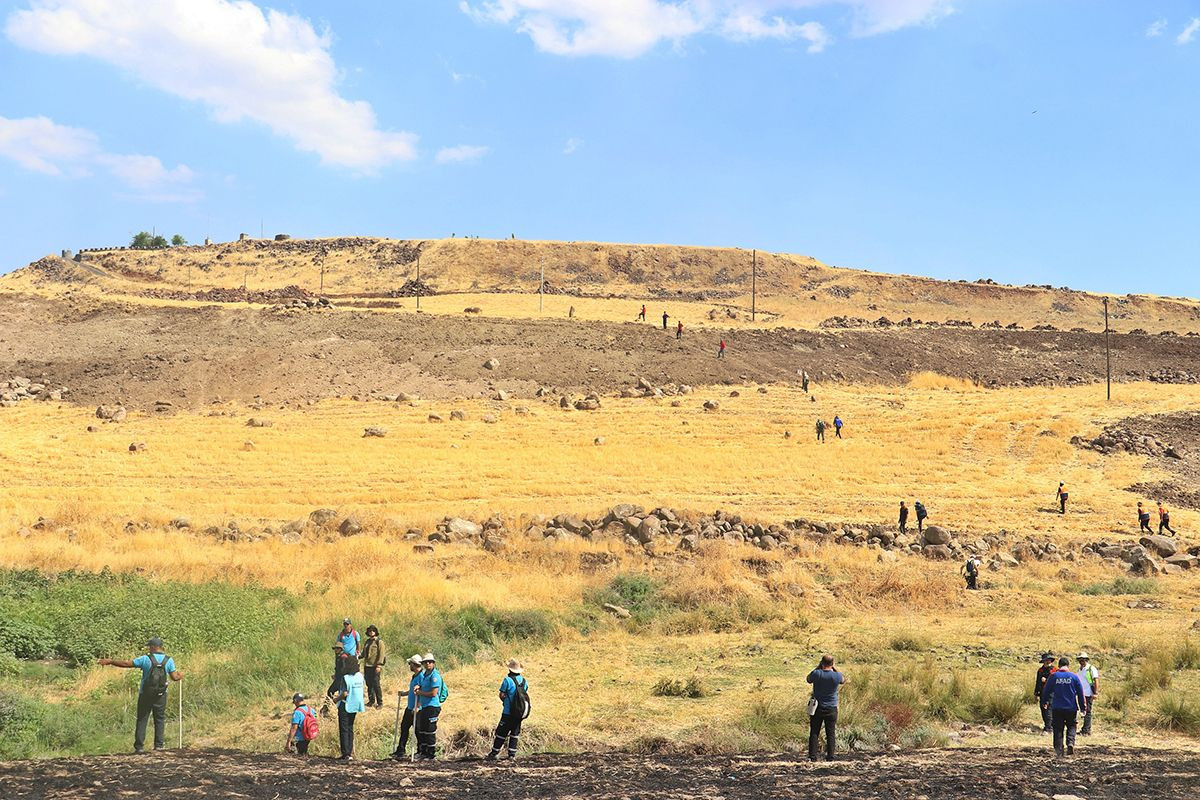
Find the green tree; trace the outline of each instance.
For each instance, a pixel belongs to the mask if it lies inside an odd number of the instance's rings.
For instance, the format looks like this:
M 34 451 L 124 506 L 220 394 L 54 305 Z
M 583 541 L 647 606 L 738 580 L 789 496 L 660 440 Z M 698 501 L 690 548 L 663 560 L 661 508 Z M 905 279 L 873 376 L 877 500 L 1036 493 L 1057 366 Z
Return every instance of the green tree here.
M 172 238 L 170 242 L 172 246 L 184 246 L 188 244 L 187 240 L 180 234 L 176 233 Z
M 151 249 L 166 249 L 169 245 L 169 244 L 166 238 L 160 235 L 156 235 L 151 239 L 150 246 Z
M 141 231 L 133 236 L 130 245 L 130 249 L 150 249 L 153 245 L 153 235 L 149 232 Z

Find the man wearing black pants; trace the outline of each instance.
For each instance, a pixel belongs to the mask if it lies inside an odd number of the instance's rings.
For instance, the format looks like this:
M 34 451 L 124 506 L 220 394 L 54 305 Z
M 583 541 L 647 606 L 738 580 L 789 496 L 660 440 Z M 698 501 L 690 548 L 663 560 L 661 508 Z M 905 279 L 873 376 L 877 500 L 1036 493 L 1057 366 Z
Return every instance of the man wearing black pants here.
M 414 654 L 407 661 L 411 674 L 407 695 L 407 700 L 400 725 L 399 740 L 396 750 L 392 753 L 392 757 L 399 760 L 405 757 L 410 732 L 413 728 L 415 719 L 417 698 L 414 690 L 418 687 L 422 667 L 420 654 Z
M 134 753 L 143 753 L 149 720 L 153 716 L 154 723 L 153 747 L 156 751 L 165 748 L 165 727 L 168 681 L 180 681 L 183 677 L 172 658 L 164 653 L 162 639 L 155 637 L 146 642 L 149 653 L 132 660 L 100 659 L 97 664 L 129 669 L 137 668 L 143 671 L 138 693 Z
M 415 719 L 414 731 L 417 741 L 417 760 L 432 760 L 436 758 L 436 735 L 441 703 L 441 695 L 444 683 L 441 674 L 436 668 L 436 661 L 432 653 L 427 653 L 422 658 L 423 671 L 419 674 L 414 692 L 416 696 L 418 709 Z
M 818 667 L 810 672 L 806 679 L 812 686 L 812 698 L 810 702 L 810 730 L 808 754 L 810 761 L 817 761 L 820 732 L 824 726 L 826 738 L 826 760 L 833 760 L 835 752 L 836 732 L 836 724 L 838 713 L 838 693 L 840 686 L 846 684 L 847 678 L 834 667 L 834 656 L 824 653 Z
M 1051 710 L 1054 748 L 1057 756 L 1072 755 L 1074 751 L 1078 714 L 1082 712 L 1086 713 L 1087 701 L 1080 678 L 1069 670 L 1069 658 L 1060 658 L 1058 670 L 1051 675 L 1042 691 L 1041 701 L 1043 708 L 1049 706 Z

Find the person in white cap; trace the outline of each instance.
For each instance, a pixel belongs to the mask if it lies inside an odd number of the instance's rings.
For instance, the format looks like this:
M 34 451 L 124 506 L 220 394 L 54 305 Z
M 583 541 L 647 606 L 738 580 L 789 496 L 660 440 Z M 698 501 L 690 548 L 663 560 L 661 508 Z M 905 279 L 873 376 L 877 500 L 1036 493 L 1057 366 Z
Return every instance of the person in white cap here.
M 417 683 L 414 693 L 416 697 L 417 710 L 414 727 L 417 743 L 417 760 L 432 760 L 436 758 L 436 731 L 442 702 L 447 695 L 441 673 L 436 669 L 436 659 L 432 653 L 427 653 L 421 658 L 423 670 L 417 677 Z
M 499 696 L 503 705 L 501 718 L 495 732 L 492 749 L 486 757 L 487 760 L 496 760 L 507 741 L 507 758 L 515 760 L 522 723 L 528 716 L 530 709 L 527 680 L 523 675 L 523 665 L 515 658 L 507 663 L 508 673 L 500 685 Z
M 183 677 L 170 656 L 165 654 L 163 639 L 154 637 L 147 641 L 146 646 L 149 652 L 131 660 L 123 660 L 104 658 L 97 660 L 98 665 L 130 669 L 138 668 L 142 672 L 136 709 L 134 753 L 143 753 L 149 718 L 154 717 L 154 750 L 162 750 L 165 746 L 165 726 L 168 680 L 178 682 Z
M 411 676 L 407 692 L 407 701 L 400 726 L 398 746 L 392 754 L 392 758 L 401 760 L 405 757 L 409 735 L 414 723 L 417 697 L 415 691 L 418 685 L 422 667 L 421 654 L 414 654 L 407 661 Z
M 1080 735 L 1090 735 L 1093 715 L 1093 705 L 1099 689 L 1098 683 L 1099 671 L 1090 661 L 1090 655 L 1086 652 L 1081 652 L 1077 657 L 1079 668 L 1077 674 L 1081 681 L 1086 699 L 1086 708 L 1082 725 L 1079 731 Z

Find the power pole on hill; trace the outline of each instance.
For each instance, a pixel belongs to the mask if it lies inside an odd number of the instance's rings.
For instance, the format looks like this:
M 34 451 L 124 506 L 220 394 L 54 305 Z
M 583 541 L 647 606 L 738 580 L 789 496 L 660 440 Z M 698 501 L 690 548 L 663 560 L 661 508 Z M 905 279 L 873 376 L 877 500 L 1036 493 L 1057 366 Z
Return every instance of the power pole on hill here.
M 545 283 L 544 272 L 544 254 L 541 259 L 539 291 L 539 314 L 544 310 L 544 287 Z
M 416 265 L 416 307 L 419 311 L 420 307 L 421 288 L 420 285 L 420 253 L 418 253 Z
M 752 250 L 752 322 L 756 321 L 756 274 L 757 270 L 756 263 L 756 250 Z
M 1105 332 L 1106 370 L 1106 399 L 1111 401 L 1111 364 L 1110 341 L 1109 314 L 1108 308 L 1109 304 L 1108 298 L 1103 299 L 1105 322 Z

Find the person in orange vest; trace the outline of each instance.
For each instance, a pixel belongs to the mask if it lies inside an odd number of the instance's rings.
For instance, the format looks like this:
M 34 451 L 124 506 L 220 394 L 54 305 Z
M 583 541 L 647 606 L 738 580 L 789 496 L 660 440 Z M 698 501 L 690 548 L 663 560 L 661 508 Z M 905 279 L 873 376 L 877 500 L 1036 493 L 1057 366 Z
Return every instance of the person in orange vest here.
M 1137 512 L 1139 524 L 1139 532 L 1144 531 L 1152 534 L 1153 532 L 1150 526 L 1150 514 L 1149 510 L 1143 507 L 1143 503 L 1139 501 L 1137 504 Z
M 683 331 L 683 324 L 680 320 L 678 323 L 677 321 L 676 336 L 676 340 L 681 340 Z
M 1068 493 L 1063 482 L 1060 482 L 1057 489 L 1056 498 L 1060 506 L 1060 513 L 1065 515 L 1065 508 L 1068 498 Z
M 722 338 L 719 343 L 719 346 L 717 354 L 718 359 L 724 358 L 726 347 L 726 341 Z
M 1161 536 L 1164 529 L 1165 529 L 1173 535 L 1177 534 L 1170 526 L 1170 517 L 1168 509 L 1159 500 L 1158 507 L 1159 522 L 1158 531 Z

